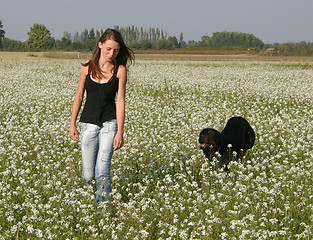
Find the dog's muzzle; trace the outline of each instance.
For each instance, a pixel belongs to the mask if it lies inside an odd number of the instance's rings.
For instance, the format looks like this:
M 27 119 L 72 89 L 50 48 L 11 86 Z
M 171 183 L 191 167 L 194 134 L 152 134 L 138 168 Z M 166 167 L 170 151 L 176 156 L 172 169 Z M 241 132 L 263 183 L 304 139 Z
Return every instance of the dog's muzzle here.
M 200 143 L 200 149 L 203 149 L 201 150 L 209 148 L 209 147 L 213 145 L 209 145 L 205 143 Z

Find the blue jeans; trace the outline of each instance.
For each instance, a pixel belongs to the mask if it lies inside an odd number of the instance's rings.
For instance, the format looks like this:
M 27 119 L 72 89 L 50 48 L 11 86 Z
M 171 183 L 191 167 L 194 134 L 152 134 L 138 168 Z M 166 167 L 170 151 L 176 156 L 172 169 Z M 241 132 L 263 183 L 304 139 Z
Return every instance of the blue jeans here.
M 105 122 L 100 126 L 93 124 L 86 123 L 82 123 L 81 128 L 81 142 L 82 164 L 82 177 L 86 182 L 87 184 L 91 184 L 93 180 L 95 180 L 97 189 L 96 194 L 96 206 L 99 202 L 108 201 L 109 199 L 109 195 L 111 191 L 111 180 L 110 173 L 111 161 L 113 154 L 113 143 L 117 130 L 117 123 L 115 119 Z

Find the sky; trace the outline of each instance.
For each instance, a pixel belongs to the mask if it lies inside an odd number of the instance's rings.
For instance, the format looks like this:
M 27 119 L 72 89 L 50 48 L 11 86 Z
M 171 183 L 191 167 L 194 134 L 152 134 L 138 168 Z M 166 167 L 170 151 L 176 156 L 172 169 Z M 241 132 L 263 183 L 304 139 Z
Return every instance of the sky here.
M 27 34 L 35 23 L 42 24 L 49 30 L 55 39 L 61 39 L 65 31 L 72 34 L 93 28 L 97 30 L 112 28 L 117 25 L 121 27 L 133 26 L 147 28 L 157 28 L 165 30 L 171 36 L 176 36 L 178 40 L 181 32 L 186 42 L 190 40 L 199 41 L 205 35 L 210 37 L 215 32 L 229 31 L 250 33 L 266 43 L 313 42 L 313 0 L 152 0 L 48 0 L 0 0 L 0 17 L 5 33 L 5 37 L 16 40 L 24 40 L 28 38 Z

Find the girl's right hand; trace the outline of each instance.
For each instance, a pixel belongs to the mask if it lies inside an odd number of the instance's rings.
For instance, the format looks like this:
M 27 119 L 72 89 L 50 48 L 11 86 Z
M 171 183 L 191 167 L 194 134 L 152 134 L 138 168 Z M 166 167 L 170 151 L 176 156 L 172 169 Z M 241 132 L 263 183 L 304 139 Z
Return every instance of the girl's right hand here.
M 80 140 L 79 135 L 75 126 L 71 126 L 70 128 L 69 135 L 71 138 L 71 139 L 75 141 L 80 142 Z

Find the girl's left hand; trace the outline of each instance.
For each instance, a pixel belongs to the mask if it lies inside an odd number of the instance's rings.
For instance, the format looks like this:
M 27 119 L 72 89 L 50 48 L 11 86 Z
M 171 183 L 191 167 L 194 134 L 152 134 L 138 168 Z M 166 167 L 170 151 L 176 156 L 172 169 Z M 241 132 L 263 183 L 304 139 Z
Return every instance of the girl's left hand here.
M 113 146 L 113 150 L 115 151 L 121 148 L 123 144 L 123 133 L 117 132 L 117 133 L 114 139 Z

